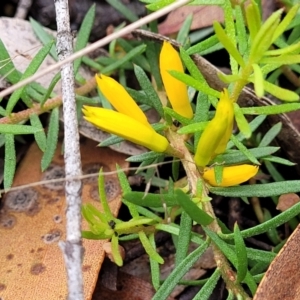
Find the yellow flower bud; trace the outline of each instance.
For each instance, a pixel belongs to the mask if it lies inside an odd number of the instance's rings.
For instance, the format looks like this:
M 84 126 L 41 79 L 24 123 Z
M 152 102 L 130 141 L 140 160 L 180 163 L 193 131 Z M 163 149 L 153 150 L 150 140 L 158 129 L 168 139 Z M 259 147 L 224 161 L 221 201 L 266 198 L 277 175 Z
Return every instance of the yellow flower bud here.
M 184 73 L 184 69 L 179 55 L 169 42 L 164 41 L 160 54 L 160 60 L 159 58 L 160 67 L 160 71 L 164 86 L 169 100 L 174 111 L 183 116 L 190 119 L 193 117 L 193 113 L 191 105 L 189 101 L 187 90 L 187 85 L 173 77 L 168 71 L 175 70 Z
M 216 186 L 225 187 L 237 185 L 242 183 L 248 180 L 256 175 L 258 171 L 258 166 L 248 165 L 249 164 L 246 164 L 242 165 L 223 167 L 222 182 L 218 185 L 215 178 L 215 173 L 214 168 L 209 168 L 205 170 L 204 169 L 203 179 L 212 186 Z
M 151 127 L 144 113 L 143 112 L 133 99 L 128 93 L 122 85 L 112 78 L 101 74 L 100 76 L 96 74 L 95 76 L 98 86 L 102 93 L 105 97 L 112 105 L 117 111 L 128 116 L 137 120 L 147 126 Z
M 206 166 L 210 161 L 213 157 L 224 152 L 231 135 L 233 127 L 234 116 L 233 103 L 229 97 L 228 92 L 225 88 L 222 93 L 218 104 L 217 105 L 216 112 L 214 118 L 209 122 L 207 126 L 203 132 L 199 141 L 197 147 L 194 159 L 197 166 L 202 167 Z
M 97 127 L 105 131 L 119 136 L 134 143 L 141 145 L 151 150 L 158 152 L 165 152 L 169 147 L 169 143 L 167 139 L 163 136 L 159 134 L 148 124 L 148 126 L 133 118 L 129 116 L 112 110 L 96 107 L 84 106 L 83 111 L 85 119 Z

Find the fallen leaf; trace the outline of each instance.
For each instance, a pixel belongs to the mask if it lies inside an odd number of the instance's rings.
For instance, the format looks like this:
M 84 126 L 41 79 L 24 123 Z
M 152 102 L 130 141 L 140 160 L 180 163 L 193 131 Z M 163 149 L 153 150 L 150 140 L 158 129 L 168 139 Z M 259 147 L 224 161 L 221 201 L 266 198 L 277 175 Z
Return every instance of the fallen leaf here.
M 277 209 L 283 212 L 284 211 L 288 209 L 300 201 L 300 197 L 297 194 L 293 193 L 287 193 L 289 194 L 284 194 L 279 197 L 277 207 L 276 205 L 276 209 Z
M 64 177 L 63 155 L 61 153 L 61 144 L 58 149 L 51 165 L 43 174 L 40 170 L 41 152 L 34 143 L 28 151 L 20 165 L 16 174 L 14 186 L 29 185 L 25 188 L 7 193 L 3 199 L 4 203 L 0 216 L 0 298 L 7 300 L 21 299 L 40 300 L 49 300 L 66 299 L 67 294 L 66 273 L 62 254 L 57 241 L 65 239 L 65 213 L 64 182 L 48 182 L 42 185 L 30 186 L 29 184 L 41 181 Z M 83 174 L 97 173 L 102 166 L 104 171 L 114 170 L 117 163 L 122 168 L 127 168 L 129 164 L 124 161 L 125 156 L 109 149 L 96 147 L 96 143 L 86 140 L 81 146 Z M 105 255 L 102 247 L 105 241 L 82 240 L 85 250 L 83 264 L 84 288 L 84 299 L 91 299 L 101 265 Z M 112 212 L 116 215 L 121 204 L 121 192 L 116 174 L 105 177 L 107 195 Z M 97 182 L 97 177 L 83 179 L 83 191 L 82 198 L 84 203 L 90 202 L 100 209 Z M 87 229 L 87 224 L 83 221 L 83 228 Z
M 166 20 L 159 25 L 159 33 L 163 35 L 169 35 L 175 33 L 179 31 L 183 23 L 190 14 L 194 15 L 191 27 L 192 30 L 201 28 L 211 26 L 213 21 L 217 21 L 222 22 L 224 19 L 223 11 L 221 7 L 212 5 L 208 5 L 204 6 L 198 5 L 200 6 L 184 6 L 177 9 L 173 11 L 167 16 Z
M 269 267 L 264 277 L 259 286 L 255 295 L 254 300 L 300 300 L 300 261 L 299 257 L 300 247 L 300 225 L 299 224 L 295 230 L 279 253 Z

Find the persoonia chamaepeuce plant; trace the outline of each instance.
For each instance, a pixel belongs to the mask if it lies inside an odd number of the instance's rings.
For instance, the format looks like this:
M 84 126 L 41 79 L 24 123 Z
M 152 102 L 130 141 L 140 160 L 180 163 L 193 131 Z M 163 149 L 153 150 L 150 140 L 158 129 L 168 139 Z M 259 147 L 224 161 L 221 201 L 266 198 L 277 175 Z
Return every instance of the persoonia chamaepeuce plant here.
M 122 265 L 122 259 L 118 249 L 119 241 L 138 237 L 149 256 L 153 283 L 157 292 L 153 299 L 166 299 L 174 287 L 208 247 L 212 248 L 217 266 L 212 276 L 198 283 L 203 285 L 195 299 L 207 299 L 221 276 L 225 282 L 228 290 L 228 299 L 248 299 L 255 294 L 258 281 L 276 254 L 245 247 L 244 238 L 270 231 L 299 214 L 300 204 L 295 205 L 286 211 L 255 227 L 240 231 L 236 224 L 232 233 L 215 215 L 211 202 L 211 194 L 240 198 L 247 202 L 247 197 L 275 197 L 281 194 L 300 191 L 300 181 L 278 181 L 271 171 L 274 182 L 268 182 L 260 175 L 260 166 L 266 163 L 267 169 L 273 162 L 294 165 L 288 161 L 272 155 L 279 148 L 268 146 L 280 129 L 280 124 L 273 127 L 254 148 L 248 149 L 243 142 L 248 139 L 267 115 L 299 109 L 299 103 L 283 103 L 269 107 L 257 107 L 251 111 L 239 106 L 238 99 L 246 84 L 253 83 L 257 96 L 262 97 L 265 91 L 286 102 L 294 102 L 299 100 L 297 93 L 280 87 L 268 80 L 268 76 L 283 65 L 300 63 L 300 43 L 296 40 L 285 41 L 284 33 L 299 24 L 298 5 L 293 6 L 283 18 L 283 10 L 275 11 L 265 22 L 261 20 L 260 1 L 252 1 L 246 6 L 225 0 L 215 2 L 223 8 L 225 17 L 224 28 L 219 22 L 214 23 L 215 35 L 191 47 L 185 45 L 177 51 L 169 41 L 164 41 L 158 56 L 160 75 L 168 102 L 161 101 L 144 70 L 138 65 L 134 65 L 134 72 L 142 90 L 136 91 L 124 87 L 114 79 L 102 73 L 95 76 L 99 90 L 113 108 L 83 106 L 83 113 L 86 120 L 102 130 L 116 135 L 101 145 L 108 145 L 125 139 L 145 147 L 152 151 L 127 159 L 132 162 L 141 162 L 143 167 L 162 161 L 166 157 L 173 158 L 173 177 L 159 194 L 136 192 L 132 191 L 122 170 L 118 174 L 123 193 L 123 201 L 128 207 L 133 219 L 124 222 L 113 216 L 107 205 L 104 188 L 104 176 L 100 171 L 99 182 L 100 199 L 104 211 L 100 212 L 89 203 L 82 208 L 83 215 L 88 222 L 90 230 L 83 232 L 83 237 L 91 239 L 111 239 L 113 258 L 118 265 Z M 197 52 L 213 50 L 216 45 L 226 49 L 230 57 L 231 75 L 220 74 L 220 79 L 229 85 L 220 91 L 211 88 L 195 65 L 190 55 Z M 175 268 L 167 279 L 161 284 L 159 274 L 159 264 L 163 263 L 163 259 L 156 251 L 154 235 L 160 229 L 176 236 Z M 157 124 L 150 124 L 142 110 L 153 107 L 161 118 Z M 205 233 L 204 237 L 192 231 L 193 222 L 201 225 Z M 162 7 L 162 1 L 147 1 L 150 9 Z M 188 254 L 188 247 L 191 241 L 200 246 Z M 244 114 L 258 114 L 249 123 Z M 236 122 L 239 132 L 233 135 L 233 127 Z M 183 167 L 185 174 L 179 174 L 179 162 Z M 165 217 L 158 217 L 157 212 L 165 212 Z M 180 225 L 175 224 L 175 220 L 180 214 Z M 252 184 L 246 184 L 250 178 Z M 202 1 L 193 1 L 198 4 Z

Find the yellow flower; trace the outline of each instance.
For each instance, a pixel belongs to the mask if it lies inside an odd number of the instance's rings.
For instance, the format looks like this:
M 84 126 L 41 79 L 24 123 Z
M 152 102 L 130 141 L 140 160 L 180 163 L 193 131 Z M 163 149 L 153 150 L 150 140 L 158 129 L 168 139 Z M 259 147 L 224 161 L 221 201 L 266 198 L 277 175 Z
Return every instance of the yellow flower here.
M 243 165 L 231 166 L 223 168 L 222 181 L 218 186 L 217 181 L 216 183 L 214 168 L 209 168 L 205 170 L 204 169 L 203 179 L 207 182 L 212 186 L 216 186 L 225 187 L 237 185 L 242 183 L 248 180 L 257 174 L 259 168 L 256 166 L 245 164 Z
M 215 156 L 224 152 L 231 135 L 233 127 L 234 116 L 233 103 L 229 97 L 228 92 L 225 88 L 222 93 L 218 104 L 217 105 L 216 112 L 214 117 L 209 123 L 203 132 L 199 141 L 197 147 L 194 159 L 197 166 L 202 167 L 206 166 L 210 161 Z
M 169 143 L 167 139 L 163 136 L 159 134 L 151 127 L 149 123 L 146 125 L 138 120 L 135 119 L 130 116 L 111 110 L 103 108 L 95 107 L 84 106 L 83 111 L 85 119 L 97 127 L 105 131 L 110 133 L 115 134 L 137 144 L 141 145 L 147 148 L 157 152 L 165 152 L 169 147 Z
M 112 78 L 101 74 L 100 76 L 96 74 L 95 76 L 98 86 L 102 93 L 105 97 L 112 105 L 115 109 L 119 112 L 135 119 L 147 126 L 151 127 L 144 113 L 128 93 L 122 85 Z
M 164 41 L 160 54 L 160 60 L 159 58 L 160 66 L 160 71 L 164 86 L 169 100 L 174 111 L 183 116 L 190 119 L 193 117 L 193 113 L 191 105 L 189 101 L 187 90 L 187 85 L 173 77 L 168 71 L 175 70 L 184 73 L 184 69 L 179 55 L 169 42 Z

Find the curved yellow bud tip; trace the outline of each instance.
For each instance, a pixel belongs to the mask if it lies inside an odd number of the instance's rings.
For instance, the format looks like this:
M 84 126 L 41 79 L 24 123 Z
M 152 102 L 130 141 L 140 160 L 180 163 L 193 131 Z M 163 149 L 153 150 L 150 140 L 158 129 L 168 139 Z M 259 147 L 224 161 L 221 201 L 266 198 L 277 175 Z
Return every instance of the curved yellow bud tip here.
M 83 110 L 84 118 L 91 123 L 102 130 L 119 136 L 134 143 L 138 144 L 156 152 L 165 152 L 169 147 L 169 143 L 167 139 L 163 136 L 159 134 L 151 127 L 145 125 L 137 120 L 126 115 L 112 110 L 96 107 L 83 106 Z
M 202 134 L 198 143 L 195 155 L 194 160 L 197 166 L 201 167 L 205 167 L 210 161 L 213 157 L 224 152 L 231 135 L 233 127 L 234 117 L 233 103 L 229 97 L 228 91 L 225 88 L 222 93 L 219 101 L 217 105 L 216 112 L 214 118 L 210 121 L 205 129 Z
M 217 183 L 215 177 L 215 173 L 214 168 L 212 168 L 205 170 L 203 175 L 203 179 L 212 186 L 226 187 L 233 186 L 240 184 L 248 180 L 256 175 L 260 167 L 256 166 L 246 164 L 243 164 L 245 165 L 241 165 L 226 167 L 223 168 L 222 181 L 219 185 Z
M 128 93 L 122 85 L 112 78 L 101 74 L 100 76 L 96 74 L 95 76 L 97 84 L 100 90 L 105 97 L 112 105 L 117 111 L 121 113 L 130 117 L 134 118 L 145 125 L 151 127 L 144 113 L 139 107 L 134 100 Z
M 164 86 L 169 100 L 174 111 L 183 116 L 190 119 L 193 117 L 193 113 L 191 105 L 189 101 L 187 90 L 187 85 L 173 77 L 168 71 L 173 70 L 178 71 L 184 73 L 184 69 L 179 55 L 169 42 L 164 41 L 160 54 L 160 60 L 159 58 L 160 67 L 160 71 Z

